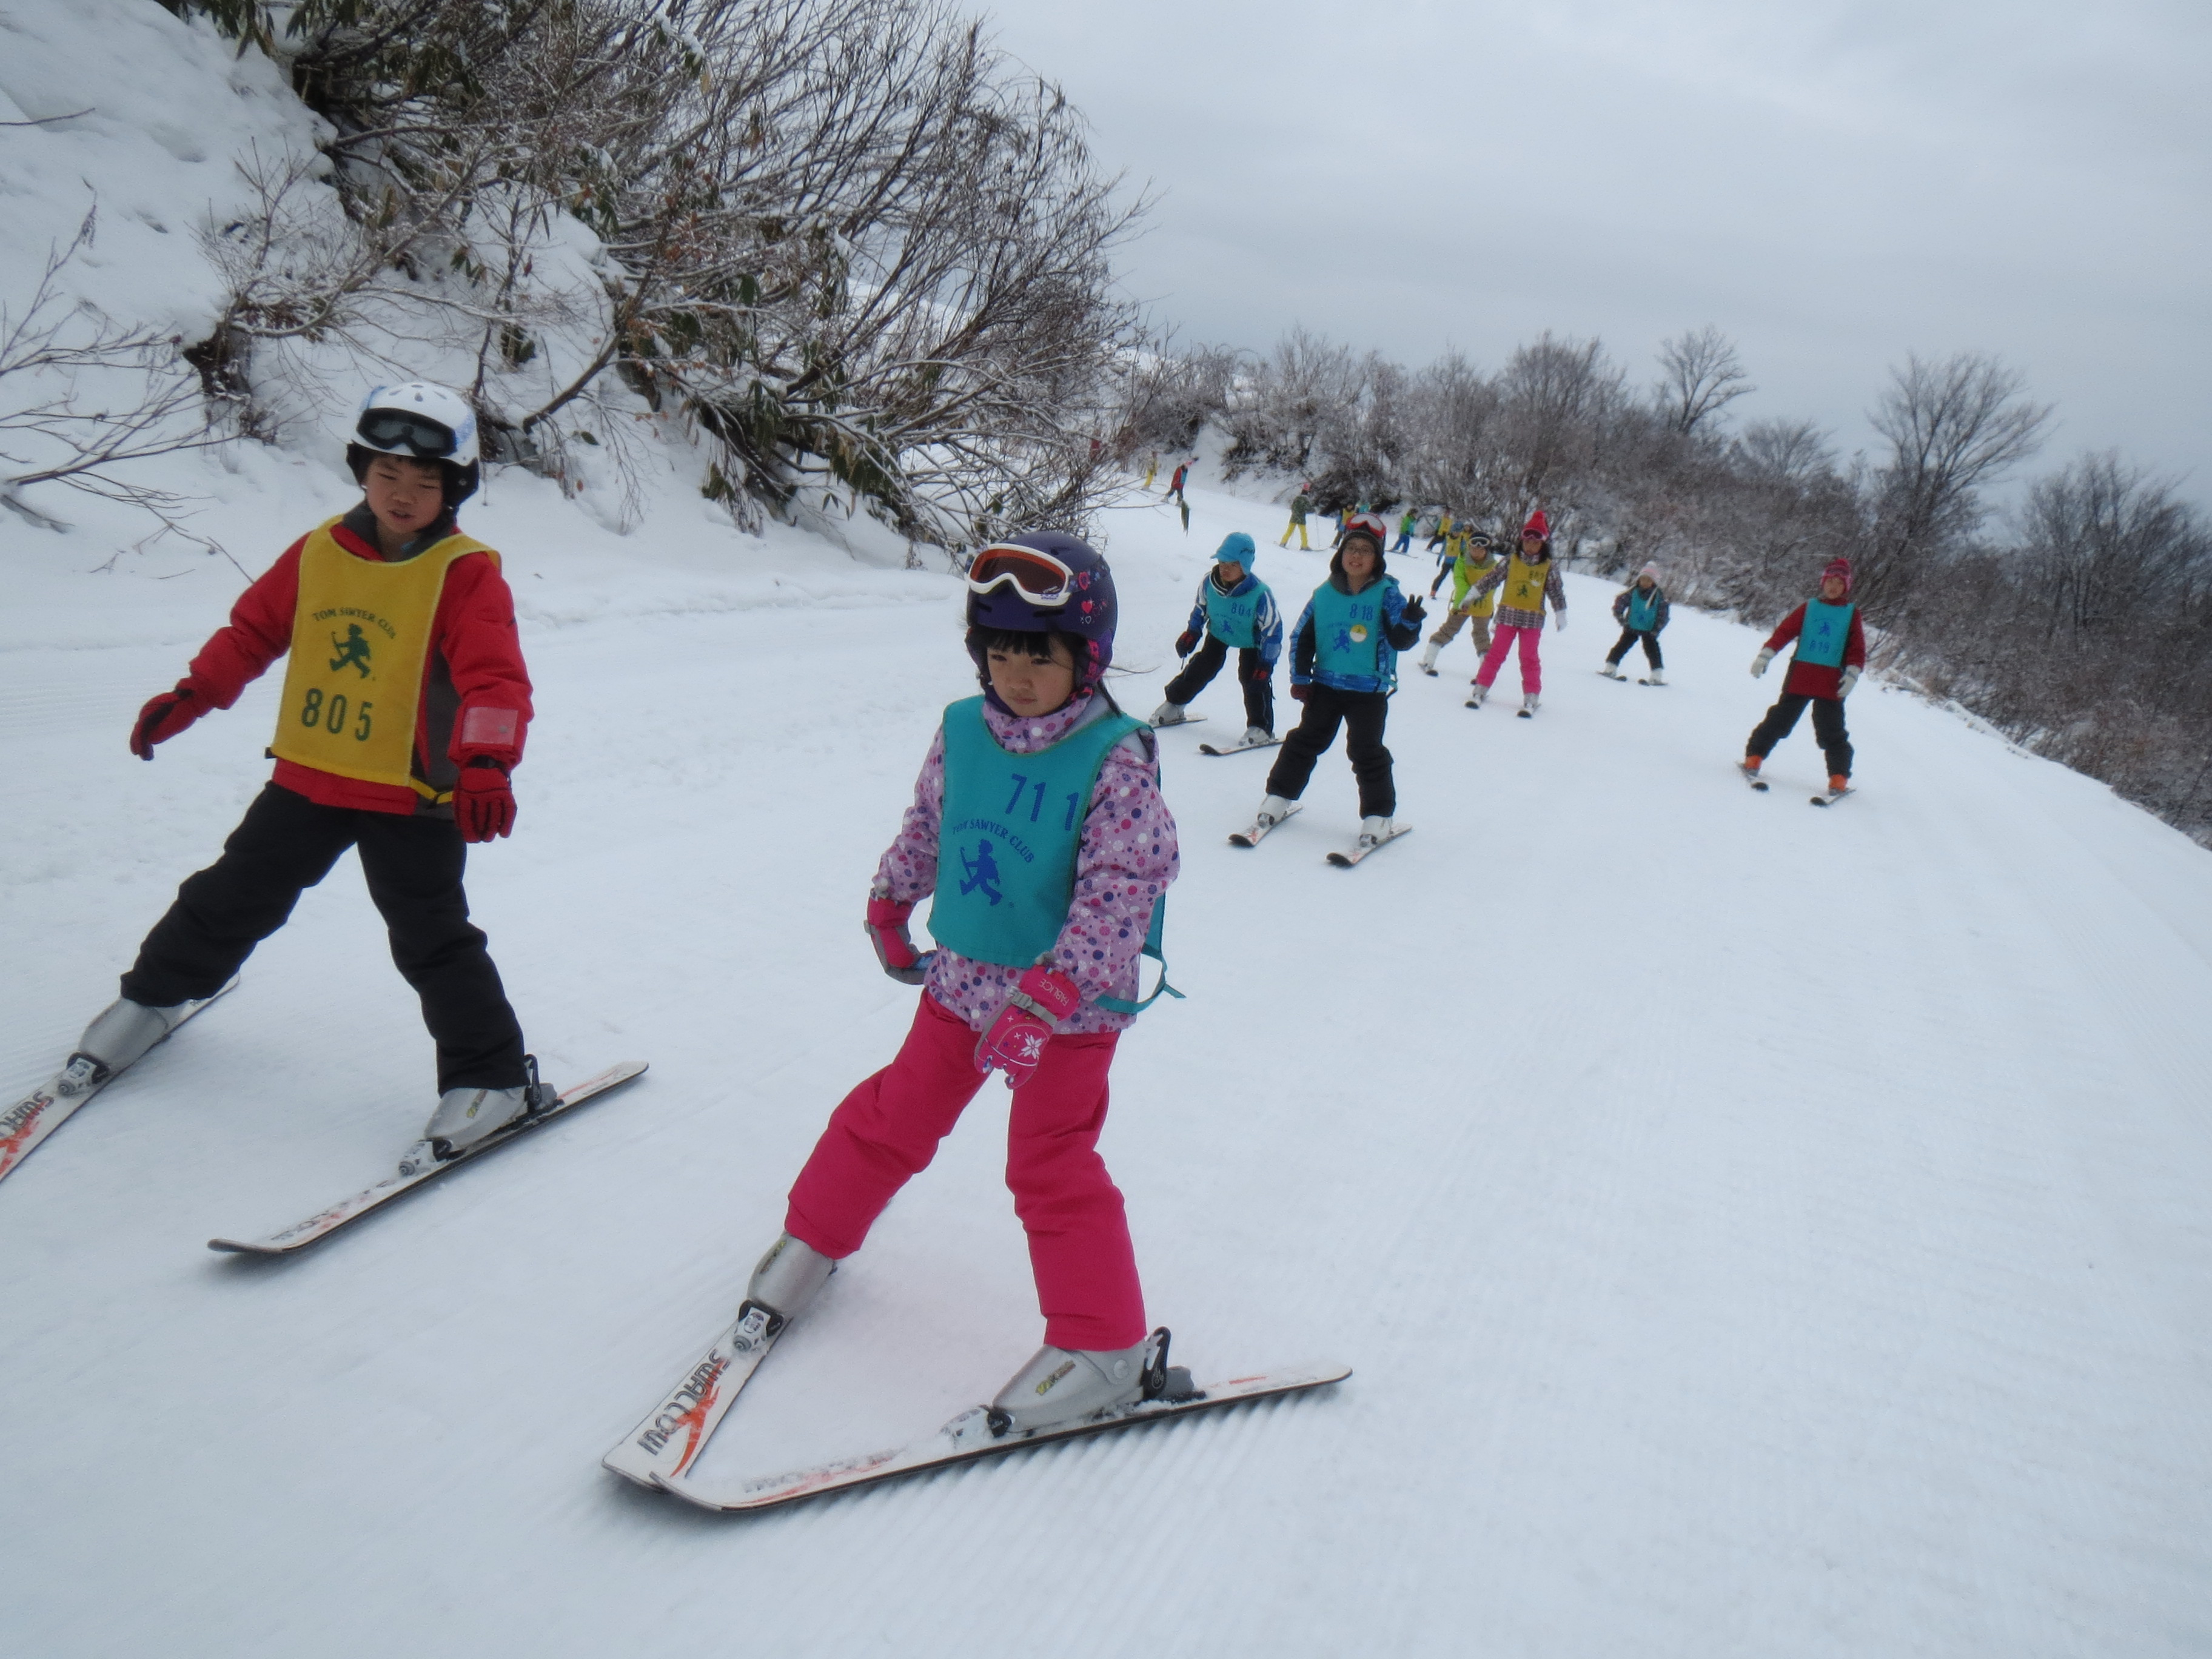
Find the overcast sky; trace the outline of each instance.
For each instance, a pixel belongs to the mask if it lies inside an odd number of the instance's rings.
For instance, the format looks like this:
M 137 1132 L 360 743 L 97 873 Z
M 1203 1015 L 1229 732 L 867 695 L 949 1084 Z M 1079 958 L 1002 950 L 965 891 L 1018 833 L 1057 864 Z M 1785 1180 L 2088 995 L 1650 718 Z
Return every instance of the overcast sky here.
M 1735 411 L 1817 419 L 1849 450 L 1873 441 L 1863 416 L 1894 362 L 1970 348 L 2001 354 L 2058 413 L 2039 468 L 2087 449 L 2116 447 L 2212 499 L 2212 0 L 1708 0 L 1301 3 L 1299 0 L 1125 0 L 1113 6 L 998 0 L 989 9 L 1002 46 L 1065 88 L 1093 123 L 1101 160 L 1160 193 L 1147 233 L 1122 255 L 1128 286 L 1186 338 L 1264 349 L 1292 321 L 1416 365 L 1455 344 L 1486 368 L 1542 330 L 1600 337 L 1641 381 L 1662 337 L 1711 322 L 1734 337 L 1760 391 Z

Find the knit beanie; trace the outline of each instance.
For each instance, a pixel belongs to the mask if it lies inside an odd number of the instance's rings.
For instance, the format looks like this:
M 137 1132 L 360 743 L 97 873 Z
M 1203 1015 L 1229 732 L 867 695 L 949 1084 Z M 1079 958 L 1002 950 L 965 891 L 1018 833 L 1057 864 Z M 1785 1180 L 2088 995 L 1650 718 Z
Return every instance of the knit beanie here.
M 1650 576 L 1656 584 L 1661 576 L 1660 569 L 1656 562 L 1645 563 L 1638 573 L 1639 580 L 1644 576 Z
M 1548 539 L 1550 534 L 1547 516 L 1541 508 L 1532 511 L 1522 530 L 1522 538 L 1534 537 L 1540 539 Z
M 1839 578 L 1844 583 L 1845 599 L 1850 597 L 1853 585 L 1852 566 L 1847 558 L 1839 556 L 1831 561 L 1823 571 L 1822 582 L 1832 577 Z

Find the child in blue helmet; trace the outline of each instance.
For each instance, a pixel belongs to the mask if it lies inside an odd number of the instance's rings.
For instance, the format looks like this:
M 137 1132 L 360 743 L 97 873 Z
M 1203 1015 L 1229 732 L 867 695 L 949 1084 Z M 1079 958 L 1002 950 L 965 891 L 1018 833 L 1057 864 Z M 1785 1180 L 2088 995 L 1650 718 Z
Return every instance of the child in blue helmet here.
M 1226 537 L 1216 554 L 1213 568 L 1202 580 L 1185 629 L 1175 644 L 1177 656 L 1187 659 L 1182 672 L 1165 688 L 1165 700 L 1151 718 L 1155 727 L 1182 723 L 1187 719 L 1186 708 L 1219 672 L 1231 647 L 1238 652 L 1237 679 L 1243 690 L 1248 726 L 1243 742 L 1251 744 L 1271 741 L 1274 727 L 1272 673 L 1282 647 L 1282 621 L 1271 589 L 1251 573 L 1257 556 L 1252 537 L 1239 531 Z
M 947 707 L 897 836 L 878 866 L 866 906 L 866 930 L 886 974 L 923 990 L 913 1025 L 892 1063 L 853 1089 L 838 1107 L 790 1192 L 784 1232 L 753 1273 L 745 1305 L 771 1333 L 799 1313 L 907 1181 L 921 1171 L 993 1071 L 1003 1072 L 1012 1091 L 1006 1177 L 1029 1243 L 1047 1344 L 1000 1393 L 988 1413 L 994 1434 L 1050 1427 L 1140 1398 L 1164 1371 L 1150 1341 L 1122 1200 L 1096 1149 L 1108 1109 L 1108 1068 L 1135 1011 L 1139 964 L 1154 916 L 1179 868 L 1176 827 L 1162 798 L 1152 732 L 1117 707 L 1102 682 L 1112 654 L 1115 599 L 1106 562 L 1073 535 L 1039 532 L 985 547 L 969 567 L 967 643 L 983 693 Z M 908 934 L 911 911 L 927 896 L 936 950 L 918 953 Z

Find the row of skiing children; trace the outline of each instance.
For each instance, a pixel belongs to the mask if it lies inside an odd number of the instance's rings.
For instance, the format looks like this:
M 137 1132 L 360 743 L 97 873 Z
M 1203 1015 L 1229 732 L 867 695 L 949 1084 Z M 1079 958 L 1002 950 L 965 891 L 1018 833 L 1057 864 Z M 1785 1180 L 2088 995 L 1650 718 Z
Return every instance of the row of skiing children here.
M 1164 1386 L 1164 1335 L 1150 1335 L 1121 1198 L 1097 1152 L 1115 1047 L 1137 1012 L 1140 958 L 1158 954 L 1164 895 L 1180 869 L 1176 825 L 1162 796 L 1152 731 L 1120 709 L 1105 687 L 1118 611 L 1107 562 L 1073 535 L 1036 532 L 984 548 L 969 568 L 966 647 L 980 692 L 946 708 L 899 830 L 868 889 L 863 923 L 884 972 L 922 993 L 898 1054 L 844 1097 L 791 1189 L 782 1231 L 752 1273 L 743 1305 L 779 1328 L 805 1308 L 994 1072 L 1012 1091 L 1006 1176 L 1028 1241 L 1045 1343 L 992 1402 L 994 1433 L 1047 1430 L 1120 1408 Z M 463 1158 L 550 1105 L 463 888 L 467 847 L 509 835 L 533 697 L 498 552 L 460 531 L 457 515 L 479 479 L 475 417 L 448 387 L 416 382 L 371 391 L 346 453 L 363 500 L 301 538 L 250 587 L 174 689 L 148 702 L 130 737 L 143 760 L 288 655 L 270 779 L 213 866 L 190 877 L 70 1059 L 63 1086 L 94 1087 L 135 1062 L 223 986 L 350 845 L 435 1046 L 439 1098 L 412 1156 Z M 1353 514 L 1290 636 L 1292 696 L 1303 713 L 1268 778 L 1261 823 L 1286 816 L 1340 728 L 1347 728 L 1366 847 L 1389 838 L 1396 798 L 1384 731 L 1399 653 L 1416 645 L 1425 610 L 1382 568 L 1386 528 L 1372 514 Z M 1248 537 L 1230 538 L 1186 630 L 1192 660 L 1169 689 L 1176 711 L 1237 651 L 1249 738 L 1270 737 L 1283 626 Z M 1864 659 L 1856 617 L 1830 590 L 1785 621 L 1759 659 L 1802 635 L 1785 696 L 1753 739 L 1755 762 L 1812 702 L 1824 743 L 1844 744 L 1838 706 Z M 1519 552 L 1455 587 L 1455 606 L 1502 589 L 1474 702 L 1517 639 L 1530 707 L 1541 686 L 1534 636 L 1565 602 L 1540 514 L 1525 526 Z M 917 951 L 908 921 L 926 896 L 936 948 Z

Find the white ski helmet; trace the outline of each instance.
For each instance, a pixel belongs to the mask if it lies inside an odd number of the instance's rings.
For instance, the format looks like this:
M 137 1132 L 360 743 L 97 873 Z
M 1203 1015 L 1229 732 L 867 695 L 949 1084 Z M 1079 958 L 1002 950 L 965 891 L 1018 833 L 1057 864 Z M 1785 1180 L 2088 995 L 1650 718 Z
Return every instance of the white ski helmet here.
M 379 453 L 440 463 L 446 479 L 446 503 L 453 507 L 475 492 L 479 480 L 477 423 L 473 410 L 459 392 L 437 383 L 416 381 L 374 387 L 363 400 L 346 457 L 358 483 L 363 481 L 371 459 Z

